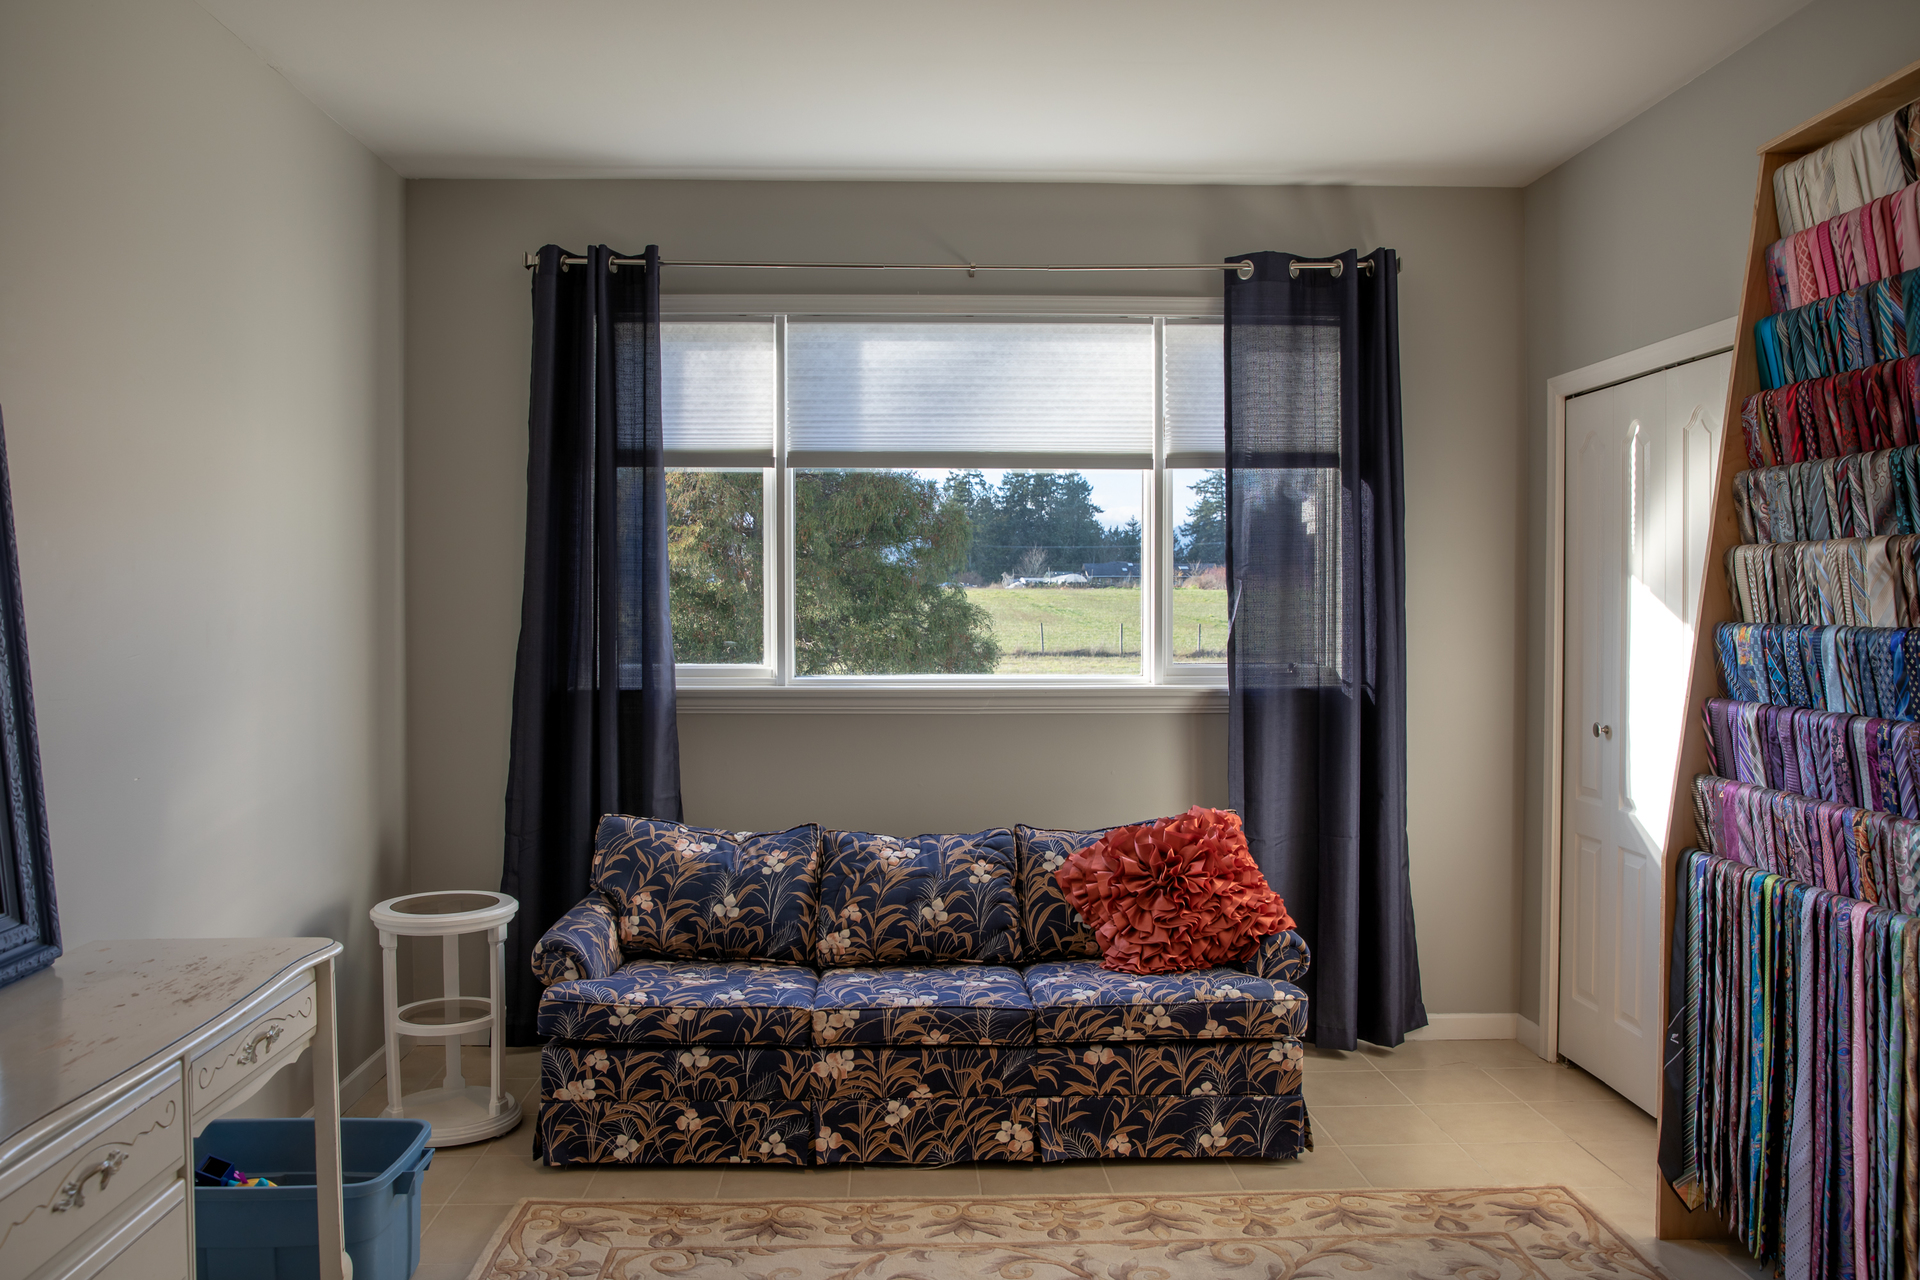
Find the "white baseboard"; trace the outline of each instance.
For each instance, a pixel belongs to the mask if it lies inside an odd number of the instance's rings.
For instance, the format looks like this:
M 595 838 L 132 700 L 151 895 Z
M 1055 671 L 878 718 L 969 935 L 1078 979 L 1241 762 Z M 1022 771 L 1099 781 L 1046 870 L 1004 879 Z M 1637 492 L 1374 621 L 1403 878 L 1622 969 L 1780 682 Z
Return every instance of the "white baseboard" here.
M 361 1100 L 377 1081 L 385 1077 L 385 1051 L 383 1046 L 369 1055 L 364 1061 L 343 1077 L 340 1092 L 342 1111 Z
M 1522 1046 L 1541 1056 L 1543 1035 L 1541 1027 L 1536 1023 L 1522 1016 L 1517 1016 L 1517 1029 L 1515 1038 Z
M 342 1113 L 363 1098 L 376 1082 L 384 1078 L 384 1045 L 367 1057 L 363 1062 L 343 1076 L 340 1085 L 340 1105 Z M 309 1105 L 302 1118 L 311 1118 L 314 1110 Z
M 1455 1013 L 1428 1014 L 1428 1026 L 1407 1033 L 1406 1040 L 1478 1040 L 1517 1039 L 1518 1014 L 1510 1013 Z

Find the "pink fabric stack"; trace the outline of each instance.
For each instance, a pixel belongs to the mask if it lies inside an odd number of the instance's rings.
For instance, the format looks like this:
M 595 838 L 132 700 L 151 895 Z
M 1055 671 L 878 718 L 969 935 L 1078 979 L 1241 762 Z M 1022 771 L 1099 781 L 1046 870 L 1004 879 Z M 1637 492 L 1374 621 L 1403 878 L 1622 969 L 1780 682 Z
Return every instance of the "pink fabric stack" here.
M 1768 282 L 1772 308 L 1776 313 L 1840 294 L 1920 267 L 1920 183 L 1915 183 L 1778 240 L 1767 249 Z

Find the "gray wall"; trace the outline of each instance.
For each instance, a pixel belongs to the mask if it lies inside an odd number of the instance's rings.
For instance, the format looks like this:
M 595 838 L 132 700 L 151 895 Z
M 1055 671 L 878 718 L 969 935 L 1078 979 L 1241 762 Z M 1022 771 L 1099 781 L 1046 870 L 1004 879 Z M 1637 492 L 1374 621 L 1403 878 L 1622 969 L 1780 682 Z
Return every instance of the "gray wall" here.
M 407 411 L 408 839 L 414 888 L 495 884 L 499 874 L 510 682 L 517 633 L 523 532 L 529 286 L 522 255 L 544 243 L 661 244 L 668 257 L 868 260 L 1205 261 L 1264 247 L 1314 254 L 1386 244 L 1401 250 L 1408 475 L 1412 860 L 1428 1005 L 1437 1012 L 1503 1012 L 1515 1009 L 1522 644 L 1519 193 L 1512 190 L 863 183 L 419 181 L 407 185 Z M 719 715 L 681 714 L 688 820 L 736 828 L 812 821 L 909 833 L 1024 821 L 1094 826 L 1226 799 L 1223 715 Z M 825 292 L 926 287 L 911 278 L 751 276 L 685 272 L 667 278 L 668 292 Z M 1213 292 L 1214 279 L 1094 277 L 1064 283 L 1000 277 L 940 282 L 955 291 Z
M 378 952 L 366 908 L 404 886 L 399 524 L 402 182 L 189 0 L 69 0 L 0 7 L 0 374 L 59 901 L 68 942 L 117 937 L 327 935 L 347 944 L 340 978 L 343 1064 L 356 1066 L 379 1042 Z
M 1681 89 L 1531 185 L 1525 192 L 1525 385 L 1528 603 L 1524 615 L 1528 641 L 1525 859 L 1522 1014 L 1536 1019 L 1542 859 L 1540 832 L 1546 723 L 1541 685 L 1545 655 L 1546 383 L 1549 378 L 1736 314 L 1755 191 L 1758 146 L 1920 57 L 1920 6 L 1909 0 L 1819 0 L 1764 34 Z

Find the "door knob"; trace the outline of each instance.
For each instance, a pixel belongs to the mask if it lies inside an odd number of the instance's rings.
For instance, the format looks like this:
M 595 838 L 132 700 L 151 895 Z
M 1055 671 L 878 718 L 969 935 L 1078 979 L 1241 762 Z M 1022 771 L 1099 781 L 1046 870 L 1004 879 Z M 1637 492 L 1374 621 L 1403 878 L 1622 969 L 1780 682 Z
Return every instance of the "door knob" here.
M 1604 737 L 1610 740 L 1612 735 L 1612 730 L 1610 725 L 1602 725 L 1595 721 L 1592 728 L 1593 735 L 1597 738 Z

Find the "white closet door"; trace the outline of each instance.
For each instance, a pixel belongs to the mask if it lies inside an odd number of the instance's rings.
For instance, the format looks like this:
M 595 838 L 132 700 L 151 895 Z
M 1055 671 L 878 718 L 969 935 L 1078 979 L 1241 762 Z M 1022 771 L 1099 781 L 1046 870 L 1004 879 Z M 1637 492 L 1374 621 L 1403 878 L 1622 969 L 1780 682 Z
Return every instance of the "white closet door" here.
M 1704 569 L 1716 462 L 1732 356 L 1725 353 L 1573 398 L 1567 403 L 1566 584 L 1559 1052 L 1650 1113 L 1655 1109 L 1660 1064 L 1659 965 L 1662 854 L 1681 733 L 1697 730 L 1697 710 L 1685 705 L 1694 621 Z

